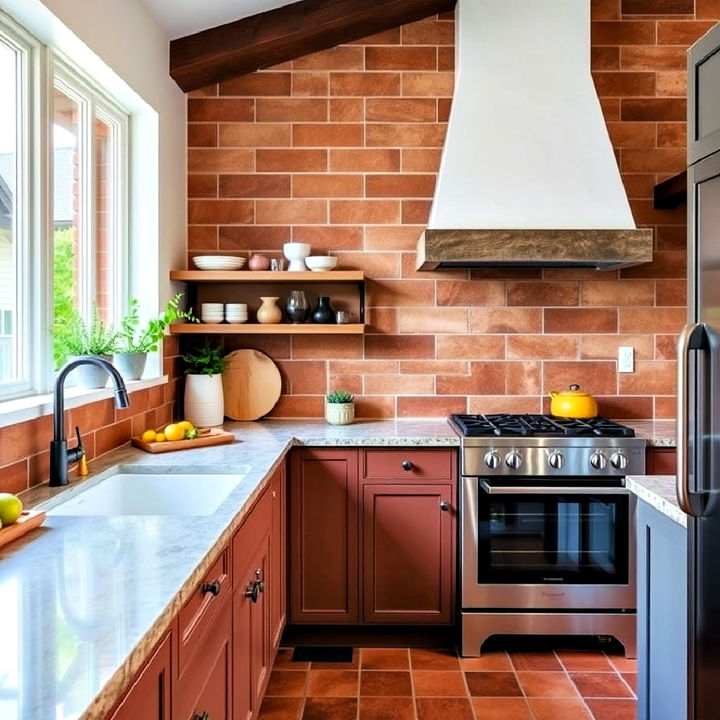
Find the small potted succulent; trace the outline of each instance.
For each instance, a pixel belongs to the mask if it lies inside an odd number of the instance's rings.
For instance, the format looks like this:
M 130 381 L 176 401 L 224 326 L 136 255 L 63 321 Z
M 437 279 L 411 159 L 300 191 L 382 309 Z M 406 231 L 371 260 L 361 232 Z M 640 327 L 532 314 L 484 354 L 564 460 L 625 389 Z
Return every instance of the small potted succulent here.
M 185 366 L 186 381 L 184 396 L 184 417 L 197 427 L 204 428 L 222 425 L 224 417 L 224 403 L 222 379 L 222 373 L 226 370 L 227 362 L 220 345 L 211 345 L 207 339 L 204 345 L 181 356 Z
M 345 425 L 350 424 L 354 421 L 355 415 L 354 395 L 346 391 L 336 390 L 326 395 L 325 416 L 326 420 L 329 424 L 336 425 Z
M 192 308 L 188 312 L 181 310 L 179 304 L 183 294 L 178 292 L 167 304 L 164 310 L 155 318 L 150 319 L 147 324 L 141 327 L 138 301 L 134 298 L 130 300 L 128 313 L 121 320 L 114 348 L 113 363 L 126 380 L 139 380 L 144 372 L 148 353 L 157 351 L 164 336 L 166 327 L 176 320 L 183 319 L 192 322 L 200 322 L 192 313 Z
M 104 323 L 96 307 L 90 322 L 86 322 L 78 309 L 72 309 L 67 317 L 56 321 L 53 330 L 55 366 L 57 370 L 68 361 L 80 356 L 95 356 L 110 362 L 116 339 L 116 331 Z M 88 389 L 96 389 L 105 387 L 109 376 L 103 369 L 90 365 L 82 365 L 73 371 L 79 386 Z

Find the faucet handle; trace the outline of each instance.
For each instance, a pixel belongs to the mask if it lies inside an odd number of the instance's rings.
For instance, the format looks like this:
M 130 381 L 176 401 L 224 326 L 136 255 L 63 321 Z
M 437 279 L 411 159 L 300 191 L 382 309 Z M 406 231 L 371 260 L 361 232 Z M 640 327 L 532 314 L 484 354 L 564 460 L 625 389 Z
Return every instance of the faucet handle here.
M 81 457 L 85 455 L 84 446 L 82 440 L 80 431 L 79 426 L 75 426 L 75 431 L 77 439 L 77 444 L 76 449 L 81 453 Z
M 67 449 L 67 461 L 69 465 L 77 462 L 85 456 L 85 452 L 81 437 L 80 431 L 78 426 L 75 428 L 77 440 L 77 447 Z

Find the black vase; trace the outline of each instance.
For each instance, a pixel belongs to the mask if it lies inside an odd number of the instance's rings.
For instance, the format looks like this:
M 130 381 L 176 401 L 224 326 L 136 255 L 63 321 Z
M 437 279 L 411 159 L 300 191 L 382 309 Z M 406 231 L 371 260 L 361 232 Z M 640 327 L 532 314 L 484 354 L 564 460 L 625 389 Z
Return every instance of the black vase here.
M 305 291 L 291 291 L 287 300 L 285 308 L 287 319 L 294 324 L 300 324 L 306 322 L 311 310 L 310 302 Z
M 334 311 L 330 305 L 330 298 L 321 296 L 322 297 L 318 297 L 318 304 L 312 315 L 312 319 L 314 323 L 323 324 L 334 324 L 336 321 L 336 316 Z

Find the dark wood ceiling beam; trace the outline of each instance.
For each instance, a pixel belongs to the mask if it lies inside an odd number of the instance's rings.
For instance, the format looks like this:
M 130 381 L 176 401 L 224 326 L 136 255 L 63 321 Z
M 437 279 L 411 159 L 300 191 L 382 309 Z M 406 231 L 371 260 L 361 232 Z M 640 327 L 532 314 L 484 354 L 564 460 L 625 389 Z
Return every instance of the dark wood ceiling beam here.
M 349 42 L 442 12 L 453 10 L 456 0 L 303 0 L 295 3 L 173 40 L 170 44 L 170 74 L 180 87 L 185 92 Z

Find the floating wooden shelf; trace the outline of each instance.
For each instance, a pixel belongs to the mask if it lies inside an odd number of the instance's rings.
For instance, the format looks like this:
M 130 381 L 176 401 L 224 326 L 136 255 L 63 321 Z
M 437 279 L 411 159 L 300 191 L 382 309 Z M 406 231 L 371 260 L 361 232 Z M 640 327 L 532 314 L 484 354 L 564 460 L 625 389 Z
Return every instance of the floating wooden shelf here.
M 302 283 L 309 282 L 361 282 L 365 280 L 363 271 L 330 271 L 324 272 L 306 271 L 300 272 L 278 271 L 249 271 L 245 270 L 233 271 L 174 270 L 170 272 L 170 279 L 175 281 L 198 282 L 228 282 L 251 283 L 284 282 Z
M 170 325 L 170 333 L 174 335 L 191 334 L 301 334 L 305 335 L 314 334 L 338 334 L 342 335 L 357 334 L 363 334 L 365 330 L 365 324 L 316 324 L 312 323 L 296 324 L 279 323 L 275 324 L 259 324 L 255 323 L 239 324 L 232 324 L 228 323 L 216 324 L 203 323 L 199 324 L 184 323 Z

